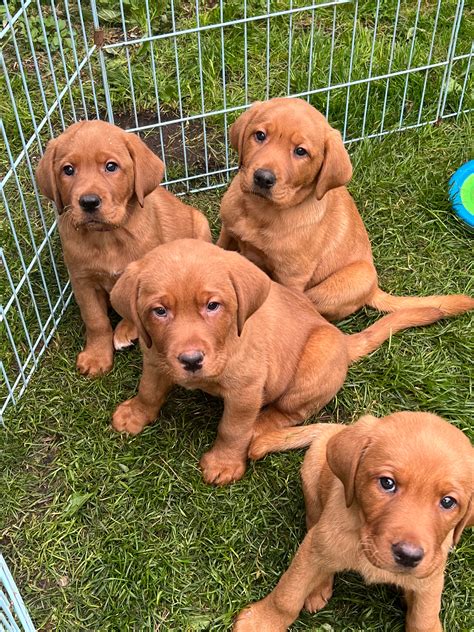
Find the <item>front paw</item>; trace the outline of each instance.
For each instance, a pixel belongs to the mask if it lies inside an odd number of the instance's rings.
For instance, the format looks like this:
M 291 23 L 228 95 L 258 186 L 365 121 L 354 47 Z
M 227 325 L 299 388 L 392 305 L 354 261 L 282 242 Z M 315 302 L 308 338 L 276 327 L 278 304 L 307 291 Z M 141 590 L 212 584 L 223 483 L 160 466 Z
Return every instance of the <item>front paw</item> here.
M 124 402 L 118 406 L 113 415 L 111 424 L 114 429 L 119 432 L 125 432 L 132 435 L 136 435 L 140 433 L 146 425 L 154 421 L 155 416 L 143 408 L 137 400 L 137 397 Z
M 203 478 L 206 483 L 218 485 L 226 485 L 241 479 L 244 475 L 246 470 L 246 460 L 232 460 L 228 458 L 223 454 L 218 454 L 214 451 L 210 450 L 201 457 L 200 466 L 202 470 Z
M 78 354 L 76 364 L 77 368 L 81 374 L 91 376 L 96 376 L 104 374 L 110 371 L 113 365 L 113 355 L 112 350 L 107 350 L 87 349 L 87 348 Z
M 126 319 L 122 319 L 118 324 L 115 329 L 113 337 L 113 342 L 115 350 L 120 350 L 128 347 L 133 345 L 134 341 L 138 339 L 138 333 L 137 329 L 134 324 L 130 321 Z
M 233 632 L 283 632 L 288 629 L 284 621 L 279 620 L 278 616 L 272 616 L 273 613 L 269 612 L 266 608 L 262 607 L 262 601 L 249 606 L 239 613 L 234 622 L 233 628 Z
M 304 605 L 305 609 L 310 613 L 314 613 L 325 607 L 332 596 L 333 590 L 333 579 L 332 577 L 323 584 L 316 586 L 306 599 Z

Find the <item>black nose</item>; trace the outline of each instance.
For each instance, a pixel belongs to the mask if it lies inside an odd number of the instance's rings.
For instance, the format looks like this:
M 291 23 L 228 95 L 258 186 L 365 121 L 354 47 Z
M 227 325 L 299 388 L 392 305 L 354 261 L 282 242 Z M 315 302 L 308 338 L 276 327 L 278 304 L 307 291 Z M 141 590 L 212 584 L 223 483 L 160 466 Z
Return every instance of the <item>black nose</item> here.
M 408 542 L 402 542 L 404 541 L 392 544 L 392 552 L 395 562 L 400 565 L 406 567 L 416 567 L 424 557 L 424 549 Z
M 275 174 L 271 171 L 267 169 L 257 169 L 254 173 L 253 179 L 255 184 L 260 187 L 264 189 L 269 189 L 274 186 L 275 182 L 276 182 L 276 178 Z
M 93 212 L 99 207 L 101 203 L 101 199 L 98 195 L 92 194 L 83 195 L 79 198 L 79 202 L 82 209 L 87 212 Z
M 186 371 L 195 372 L 202 368 L 202 363 L 204 358 L 204 354 L 200 351 L 196 350 L 181 353 L 178 357 L 178 359 L 181 363 Z

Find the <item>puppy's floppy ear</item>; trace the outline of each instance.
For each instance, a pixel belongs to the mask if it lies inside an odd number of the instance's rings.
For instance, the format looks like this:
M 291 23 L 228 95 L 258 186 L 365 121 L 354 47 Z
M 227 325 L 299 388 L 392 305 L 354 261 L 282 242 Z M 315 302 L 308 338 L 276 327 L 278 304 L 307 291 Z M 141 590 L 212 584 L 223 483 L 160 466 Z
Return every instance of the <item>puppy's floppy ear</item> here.
M 248 125 L 254 117 L 262 103 L 263 102 L 257 101 L 245 112 L 239 116 L 231 126 L 229 131 L 231 146 L 238 152 L 239 158 L 239 167 L 241 166 L 243 159 L 244 142 L 245 136 L 245 131 Z
M 340 132 L 330 127 L 325 137 L 324 152 L 324 160 L 316 179 L 316 197 L 320 201 L 329 190 L 342 186 L 349 182 L 352 176 L 352 167 L 349 155 L 343 143 Z
M 134 164 L 134 187 L 137 200 L 142 208 L 144 204 L 144 198 L 158 187 L 164 175 L 164 165 L 160 158 L 150 150 L 147 146 L 136 134 L 130 133 L 126 133 L 125 142 Z
M 136 261 L 128 265 L 114 286 L 110 295 L 111 304 L 120 316 L 134 323 L 137 328 L 139 335 L 143 340 L 149 349 L 152 344 L 151 338 L 146 330 L 138 312 L 137 304 L 140 290 L 139 282 L 140 274 L 140 263 Z
M 459 541 L 463 531 L 467 527 L 474 526 L 474 503 L 473 496 L 471 495 L 466 512 L 456 526 L 454 530 L 453 537 L 453 547 L 457 545 Z
M 235 252 L 228 251 L 228 258 L 233 259 L 232 263 L 229 267 L 229 276 L 235 292 L 237 301 L 237 328 L 238 336 L 241 335 L 245 322 L 252 314 L 258 310 L 265 301 L 270 291 L 272 282 L 268 276 L 261 270 L 241 255 Z
M 326 456 L 328 464 L 331 470 L 344 486 L 346 505 L 348 508 L 352 505 L 355 493 L 355 480 L 360 462 L 366 450 L 370 443 L 370 430 L 374 423 L 379 421 L 371 415 L 366 415 L 358 420 L 354 425 L 348 427 L 331 438 L 327 443 Z
M 36 170 L 36 179 L 41 193 L 54 202 L 60 215 L 63 211 L 64 207 L 57 183 L 55 169 L 55 157 L 57 145 L 60 139 L 54 139 L 49 141 L 46 150 L 39 163 Z

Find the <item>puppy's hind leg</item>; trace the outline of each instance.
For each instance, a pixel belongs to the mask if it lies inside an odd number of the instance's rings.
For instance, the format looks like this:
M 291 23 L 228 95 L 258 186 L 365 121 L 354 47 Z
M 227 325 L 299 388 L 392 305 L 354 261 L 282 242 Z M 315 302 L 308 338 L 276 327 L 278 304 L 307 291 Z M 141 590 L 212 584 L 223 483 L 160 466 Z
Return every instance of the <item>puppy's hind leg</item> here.
M 326 318 L 331 321 L 337 321 L 355 312 L 367 303 L 368 298 L 373 292 L 377 286 L 377 274 L 373 265 L 368 262 L 362 261 L 354 263 L 339 270 L 314 287 L 307 289 L 305 294 L 313 303 L 318 311 Z
M 297 367 L 294 377 L 287 390 L 277 401 L 263 409 L 258 417 L 248 456 L 252 458 L 253 445 L 261 442 L 268 433 L 290 426 L 300 424 L 312 414 L 317 413 L 340 389 L 345 379 L 348 365 L 347 355 L 341 332 L 334 327 L 329 325 L 317 327 L 313 332 L 307 342 Z M 261 454 L 261 444 L 257 452 Z

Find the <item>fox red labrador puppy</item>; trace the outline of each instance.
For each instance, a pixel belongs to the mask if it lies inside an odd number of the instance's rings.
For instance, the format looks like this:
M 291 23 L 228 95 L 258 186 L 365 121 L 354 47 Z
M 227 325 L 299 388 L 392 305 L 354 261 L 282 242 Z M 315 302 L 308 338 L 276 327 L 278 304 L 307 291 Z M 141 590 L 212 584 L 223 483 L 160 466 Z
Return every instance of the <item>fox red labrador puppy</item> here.
M 108 315 L 108 297 L 113 286 L 126 266 L 160 244 L 174 239 L 187 237 L 211 241 L 207 220 L 198 210 L 186 205 L 159 185 L 163 175 L 163 163 L 138 137 L 104 121 L 82 121 L 71 126 L 57 138 L 50 141 L 37 169 L 36 176 L 41 192 L 55 203 L 59 214 L 58 223 L 59 232 L 74 294 L 86 329 L 86 346 L 77 359 L 77 367 L 82 374 L 96 375 L 110 371 L 113 363 L 113 348 L 119 349 L 128 346 L 137 336 L 136 329 L 130 321 L 121 321 L 113 334 Z
M 380 419 L 367 415 L 350 427 L 337 424 L 319 424 L 276 432 L 256 440 L 252 449 L 255 459 L 271 451 L 311 445 L 303 463 L 302 474 L 308 532 L 292 563 L 275 588 L 267 597 L 244 610 L 237 619 L 234 628 L 236 632 L 283 632 L 295 620 L 303 606 L 312 613 L 324 607 L 332 595 L 334 574 L 346 570 L 358 571 L 368 583 L 391 583 L 403 588 L 407 603 L 406 632 L 440 632 L 442 627 L 439 617 L 446 561 L 449 551 L 458 541 L 464 528 L 474 524 L 474 450 L 463 433 L 436 415 L 425 413 L 400 412 Z
M 118 313 L 135 324 L 143 344 L 143 372 L 137 396 L 121 404 L 113 415 L 112 425 L 117 430 L 137 434 L 148 424 L 155 420 L 170 388 L 175 384 L 191 389 L 200 389 L 224 399 L 224 413 L 219 425 L 215 445 L 200 459 L 204 478 L 209 483 L 224 484 L 240 479 L 245 472 L 248 447 L 253 437 L 272 429 L 299 423 L 322 408 L 341 388 L 350 363 L 374 350 L 393 333 L 410 326 L 431 323 L 445 315 L 436 307 L 401 310 L 383 318 L 362 332 L 354 335 L 345 335 L 321 316 L 305 296 L 276 283 L 241 255 L 198 240 L 179 240 L 160 246 L 128 266 L 112 290 L 111 303 Z
M 222 229 L 218 243 L 223 248 L 237 250 L 264 270 L 276 281 L 286 286 L 306 293 L 321 314 L 330 320 L 338 320 L 367 305 L 388 313 L 400 308 L 425 306 L 440 307 L 445 312 L 453 315 L 474 307 L 474 299 L 463 295 L 419 297 L 395 297 L 379 289 L 368 235 L 352 198 L 345 186 L 352 176 L 351 162 L 339 132 L 332 128 L 321 113 L 302 99 L 275 98 L 269 101 L 255 104 L 230 127 L 230 141 L 239 154 L 240 169 L 221 201 Z

